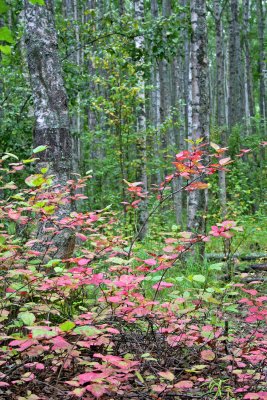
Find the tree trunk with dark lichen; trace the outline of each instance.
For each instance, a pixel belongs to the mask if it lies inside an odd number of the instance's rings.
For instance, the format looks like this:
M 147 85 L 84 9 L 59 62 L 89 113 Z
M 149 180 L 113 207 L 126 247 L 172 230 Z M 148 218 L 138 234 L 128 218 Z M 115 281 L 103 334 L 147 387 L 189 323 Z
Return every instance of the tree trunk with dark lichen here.
M 38 154 L 39 159 L 37 167 L 39 169 L 44 167 L 48 168 L 48 174 L 54 176 L 54 184 L 64 186 L 70 177 L 71 168 L 72 150 L 66 91 L 64 85 L 58 52 L 58 45 L 53 12 L 53 0 L 46 0 L 43 6 L 31 4 L 28 0 L 24 0 L 25 37 L 28 65 L 33 96 L 35 120 L 34 135 L 34 146 L 46 145 L 48 149 Z M 51 255 L 58 258 L 63 258 L 68 255 L 72 240 L 71 234 L 68 229 L 64 229 L 58 234 L 54 235 L 53 242 L 53 247 L 57 249 Z M 71 203 L 59 205 L 56 214 L 59 220 L 69 214 L 71 210 Z M 39 224 L 37 239 L 47 242 L 52 239 L 44 233 L 45 229 L 44 224 Z

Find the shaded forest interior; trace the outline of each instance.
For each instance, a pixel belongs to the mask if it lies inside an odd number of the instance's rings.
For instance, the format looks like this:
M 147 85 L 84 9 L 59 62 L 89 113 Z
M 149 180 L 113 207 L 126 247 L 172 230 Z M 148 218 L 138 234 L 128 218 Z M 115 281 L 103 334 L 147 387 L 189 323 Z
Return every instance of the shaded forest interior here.
M 67 1 L 56 1 L 54 13 L 59 51 L 49 55 L 59 70 L 55 80 L 60 79 L 62 65 L 64 82 L 60 84 L 66 88 L 69 117 L 63 116 L 67 120 L 61 122 L 71 133 L 68 155 L 71 171 L 83 175 L 89 170 L 93 177 L 86 190 L 90 209 L 103 208 L 111 204 L 113 208 L 121 209 L 121 203 L 128 201 L 123 180 L 131 182 L 142 181 L 144 192 L 155 185 L 159 185 L 173 169 L 171 162 L 178 151 L 190 149 L 190 140 L 212 141 L 228 149 L 228 154 L 233 157 L 244 151 L 244 156 L 235 162 L 226 180 L 224 172 L 220 172 L 218 181 L 212 176 L 206 218 L 212 220 L 212 215 L 235 216 L 259 213 L 264 203 L 264 188 L 266 169 L 264 149 L 258 145 L 266 139 L 266 3 L 260 0 L 228 1 L 161 1 Z M 1 17 L 2 43 L 1 87 L 2 107 L 0 123 L 1 131 L 1 149 L 27 158 L 34 138 L 35 143 L 49 144 L 36 129 L 34 121 L 38 113 L 37 87 L 54 84 L 45 65 L 46 45 L 36 35 L 35 62 L 33 49 L 29 50 L 30 42 L 23 32 L 27 19 L 22 8 L 22 2 L 18 1 L 5 9 L 3 4 Z M 181 178 L 172 183 L 173 197 L 161 215 L 162 224 L 195 227 L 194 215 L 199 211 L 193 209 L 192 201 L 179 191 Z M 131 234 L 144 221 L 153 201 L 143 200 L 140 211 L 125 213 L 126 233 Z M 59 92 L 54 90 L 47 94 L 54 105 L 58 102 Z M 27 56 L 29 61 L 36 64 L 28 71 Z M 38 77 L 38 65 L 42 70 Z

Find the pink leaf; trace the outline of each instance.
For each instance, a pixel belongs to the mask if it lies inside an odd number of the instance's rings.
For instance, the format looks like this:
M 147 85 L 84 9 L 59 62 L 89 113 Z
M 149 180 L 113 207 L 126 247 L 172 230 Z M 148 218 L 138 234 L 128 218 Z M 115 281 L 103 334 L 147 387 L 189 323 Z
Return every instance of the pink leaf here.
M 219 164 L 222 166 L 228 164 L 231 160 L 231 158 L 229 157 L 225 158 L 219 160 Z
M 154 266 L 158 263 L 157 262 L 155 259 L 152 258 L 144 260 L 144 263 L 150 266 Z
M 8 211 L 8 215 L 10 219 L 14 220 L 18 220 L 20 216 L 20 213 L 14 210 L 11 209 Z
M 77 388 L 73 390 L 72 393 L 77 397 L 82 397 L 84 394 L 86 390 L 85 388 Z
M 159 291 L 164 289 L 167 288 L 174 286 L 172 283 L 165 282 L 161 281 L 163 282 L 159 282 L 152 286 L 152 287 L 154 290 L 158 290 Z
M 122 299 L 122 297 L 118 295 L 114 296 L 111 296 L 107 297 L 107 300 L 112 303 L 117 303 L 121 301 Z
M 247 393 L 244 397 L 243 399 L 250 400 L 256 400 L 260 399 L 259 395 L 256 393 Z
M 83 266 L 87 265 L 90 261 L 89 259 L 81 258 L 83 259 L 79 259 L 77 263 L 79 266 Z
M 52 348 L 52 350 L 56 350 L 60 349 L 62 350 L 70 347 L 71 346 L 63 337 L 59 336 L 52 338 L 52 341 L 54 344 Z
M 76 237 L 78 237 L 81 241 L 85 242 L 87 239 L 87 238 L 84 234 L 78 233 L 76 233 Z
M 174 251 L 174 247 L 169 245 L 163 248 L 164 253 L 165 252 L 169 253 Z
M 185 390 L 190 389 L 194 386 L 193 385 L 192 381 L 186 380 L 182 381 L 181 381 L 174 385 L 175 388 L 181 390 Z
M 242 291 L 251 295 L 252 296 L 256 296 L 258 293 L 259 292 L 255 289 L 242 289 Z
M 36 369 L 39 370 L 44 370 L 45 368 L 44 364 L 40 363 L 37 363 L 35 366 Z
M 157 385 L 151 385 L 151 388 L 154 392 L 159 393 L 163 392 L 166 388 L 166 385 L 164 384 L 159 384 Z
M 204 350 L 202 351 L 201 352 L 201 358 L 206 361 L 211 361 L 215 359 L 215 353 L 213 351 L 209 350 Z
M 79 382 L 81 385 L 85 383 L 90 382 L 99 381 L 104 379 L 109 376 L 109 372 L 105 371 L 107 372 L 98 372 L 100 373 L 94 372 L 87 372 L 78 376 Z
M 11 386 L 6 382 L 5 382 L 1 381 L 0 383 L 0 387 L 4 387 Z
M 162 377 L 167 380 L 171 380 L 170 381 L 174 380 L 175 376 L 174 375 L 171 371 L 165 371 L 157 373 Z
M 86 386 L 87 391 L 90 391 L 96 398 L 100 398 L 102 395 L 106 393 L 106 387 L 101 384 L 93 384 Z

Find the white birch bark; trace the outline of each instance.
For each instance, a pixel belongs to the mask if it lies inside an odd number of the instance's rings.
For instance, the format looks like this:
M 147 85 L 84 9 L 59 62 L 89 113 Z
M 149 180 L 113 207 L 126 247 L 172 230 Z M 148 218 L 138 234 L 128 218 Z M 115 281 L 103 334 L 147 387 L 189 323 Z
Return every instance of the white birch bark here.
M 192 31 L 191 35 L 190 52 L 189 90 L 189 104 L 188 129 L 189 139 L 196 141 L 196 139 L 202 138 L 204 143 L 209 141 L 209 104 L 208 81 L 207 39 L 206 10 L 206 4 L 205 0 L 192 0 L 190 6 L 191 23 Z M 207 202 L 204 190 L 196 190 L 189 193 L 188 200 L 188 222 L 187 220 L 188 229 L 197 232 L 203 232 L 205 223 L 204 215 L 206 210 Z
M 216 98 L 216 124 L 220 131 L 221 140 L 221 144 L 223 147 L 226 146 L 226 128 L 225 93 L 225 74 L 224 51 L 224 39 L 223 34 L 222 13 L 223 11 L 219 0 L 214 0 L 214 17 L 215 21 L 216 41 L 216 85 L 217 89 Z M 221 213 L 222 219 L 225 219 L 227 211 L 226 206 L 227 199 L 226 194 L 226 178 L 225 171 L 219 171 L 219 194 Z
M 245 110 L 245 96 L 244 89 L 245 85 L 244 80 L 244 71 L 241 54 L 240 34 L 239 13 L 239 6 L 237 0 L 230 0 L 230 13 L 229 36 L 229 100 L 228 98 L 229 106 L 229 122 L 230 130 L 232 130 L 235 126 L 244 122 Z
M 54 21 L 53 8 L 53 4 L 52 0 L 45 0 L 45 5 L 41 6 L 31 4 L 28 0 L 24 0 L 25 41 L 30 79 L 34 104 L 35 123 L 34 134 L 34 140 L 35 146 L 43 145 L 47 145 L 47 150 L 38 154 L 40 160 L 38 164 L 49 168 L 48 173 L 54 175 L 54 183 L 64 185 L 70 177 L 72 156 L 72 151 L 66 91 L 64 85 L 58 52 L 57 36 Z M 69 230 L 65 230 L 53 238 L 53 242 L 57 249 L 53 253 L 57 258 L 62 257 L 67 257 L 69 252 L 71 242 L 73 243 L 72 237 Z M 71 203 L 60 205 L 56 215 L 60 219 L 69 213 L 71 209 Z M 38 238 L 43 239 L 44 235 L 43 230 L 44 226 L 40 223 L 39 227 Z
M 143 183 L 143 188 L 146 193 L 148 188 L 147 171 L 147 153 L 146 122 L 145 97 L 145 83 L 143 74 L 142 69 L 139 73 L 138 80 L 138 88 L 139 86 L 138 98 L 137 125 L 138 141 L 137 145 L 138 167 L 138 177 Z M 139 239 L 143 239 L 146 235 L 148 230 L 148 203 L 147 199 L 142 199 L 139 204 L 138 213 L 138 220 L 137 227 L 139 234 Z M 135 0 L 134 4 L 135 12 L 135 17 L 138 22 L 142 23 L 144 19 L 144 0 Z M 145 40 L 143 35 L 135 37 L 135 45 L 137 50 L 144 52 L 145 46 Z M 139 62 L 141 67 L 144 62 L 144 56 L 142 56 Z

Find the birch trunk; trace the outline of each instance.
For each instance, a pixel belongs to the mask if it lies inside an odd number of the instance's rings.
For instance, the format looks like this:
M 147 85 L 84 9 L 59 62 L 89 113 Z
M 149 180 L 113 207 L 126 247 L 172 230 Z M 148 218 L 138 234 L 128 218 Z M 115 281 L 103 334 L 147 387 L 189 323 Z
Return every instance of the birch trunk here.
M 219 0 L 214 0 L 214 13 L 216 36 L 216 84 L 217 88 L 216 99 L 216 124 L 220 131 L 221 139 L 221 143 L 224 148 L 226 145 L 226 127 L 225 92 L 225 75 L 224 52 L 224 40 L 223 35 L 222 14 L 222 10 Z M 226 204 L 227 200 L 226 191 L 226 180 L 225 171 L 219 171 L 219 195 L 222 219 L 225 219 L 227 212 Z
M 155 131 L 155 137 L 153 141 L 153 146 L 156 160 L 157 164 L 156 163 L 156 168 L 155 181 L 158 186 L 162 181 L 161 171 L 159 163 L 160 159 L 160 126 L 161 122 L 160 111 L 160 87 L 159 70 L 157 61 L 154 57 L 153 52 L 151 52 L 151 81 L 152 85 L 151 96 L 151 121 Z M 157 0 L 151 0 L 151 12 L 152 18 L 156 20 L 158 17 L 158 7 Z M 152 46 L 153 49 L 153 43 Z
M 251 117 L 254 117 L 255 113 L 255 108 L 253 96 L 253 91 L 251 63 L 251 59 L 249 39 L 249 18 L 250 0 L 243 0 L 243 31 L 244 37 L 243 41 L 244 45 L 245 61 L 245 79 L 246 97 L 245 95 L 246 101 L 246 115 L 247 117 L 248 135 L 251 131 Z
M 192 0 L 190 5 L 191 23 L 192 31 L 191 35 L 190 52 L 189 92 L 189 116 L 188 120 L 189 130 L 189 139 L 194 141 L 202 137 L 204 143 L 209 141 L 209 104 L 208 81 L 207 41 L 206 10 L 206 4 L 205 0 Z M 206 209 L 206 197 L 203 190 L 196 190 L 189 193 L 188 200 L 188 229 L 196 232 L 203 233 L 205 225 L 203 219 Z
M 143 188 L 146 193 L 148 188 L 147 173 L 147 154 L 146 156 L 147 149 L 146 140 L 147 142 L 146 133 L 146 121 L 145 98 L 145 85 L 144 78 L 142 70 L 140 70 L 138 78 L 138 84 L 139 88 L 138 99 L 139 107 L 137 117 L 137 123 L 138 141 L 137 145 L 138 167 L 138 178 L 143 184 Z M 143 239 L 146 235 L 148 230 L 148 203 L 147 199 L 142 199 L 140 203 L 139 202 L 137 227 L 139 234 L 139 239 Z M 135 19 L 140 23 L 142 23 L 144 19 L 144 4 L 143 0 L 135 0 L 134 4 L 135 10 Z M 144 36 L 142 35 L 135 38 L 135 44 L 136 48 L 142 52 L 144 52 L 145 42 Z M 142 67 L 144 60 L 144 56 L 142 56 L 140 60 L 140 66 Z
M 265 137 L 266 133 L 267 125 L 266 127 L 267 111 L 266 91 L 265 76 L 267 72 L 266 61 L 266 56 L 264 40 L 265 36 L 265 25 L 263 8 L 263 4 L 262 0 L 257 0 L 257 10 L 258 28 L 259 50 L 259 67 L 260 81 L 259 85 L 260 93 L 259 99 L 260 107 L 261 127 L 263 131 L 262 133 L 262 137 Z
M 78 173 L 80 172 L 80 166 L 82 157 L 81 150 L 82 117 L 81 102 L 80 94 L 78 91 L 76 98 L 76 108 L 70 118 L 70 126 L 72 145 L 73 156 L 72 159 L 72 168 L 73 172 Z M 64 0 L 64 6 L 65 16 L 68 20 L 72 27 L 74 31 L 74 35 L 75 41 L 69 57 L 70 61 L 76 66 L 76 71 L 80 71 L 82 56 L 82 50 L 80 47 L 80 36 L 79 23 L 80 17 L 78 8 L 79 8 L 78 0 Z
M 25 26 L 25 40 L 30 78 L 34 104 L 35 123 L 34 134 L 34 146 L 45 145 L 49 146 L 46 151 L 39 153 L 40 162 L 38 167 L 49 167 L 48 173 L 54 175 L 54 184 L 65 185 L 70 176 L 72 156 L 72 150 L 68 112 L 67 98 L 62 75 L 58 53 L 58 46 L 53 13 L 53 4 L 52 0 L 45 0 L 45 6 L 33 5 L 28 0 L 24 0 Z M 68 255 L 72 239 L 69 230 L 65 230 L 54 238 L 54 244 L 57 248 L 54 253 L 57 258 L 69 256 Z M 57 214 L 59 220 L 69 213 L 71 209 L 71 204 L 60 205 Z M 39 226 L 38 238 L 42 239 L 44 234 L 44 226 Z
M 229 106 L 229 122 L 230 130 L 237 125 L 244 123 L 245 107 L 245 96 L 244 89 L 245 85 L 244 78 L 244 73 L 241 54 L 240 35 L 239 13 L 238 2 L 235 0 L 230 0 L 230 14 L 229 37 Z

